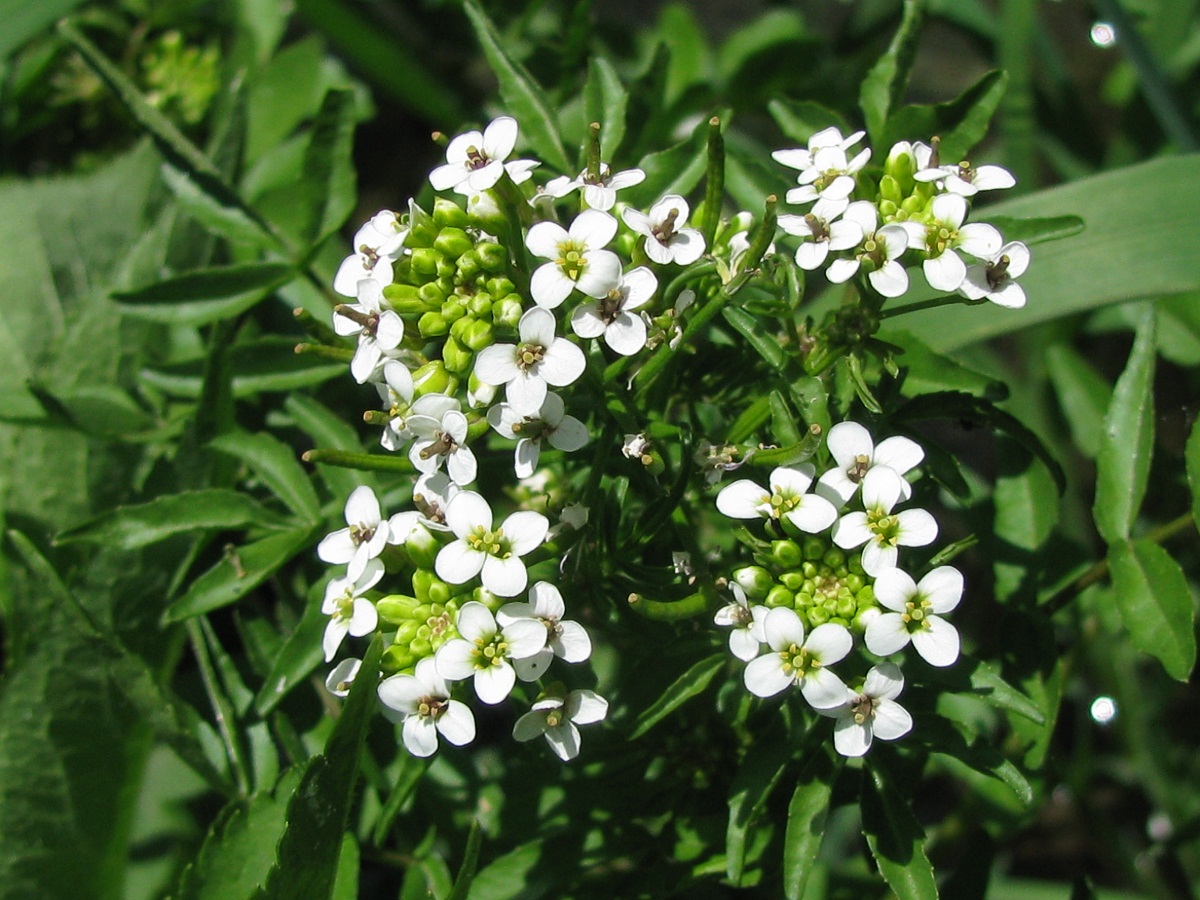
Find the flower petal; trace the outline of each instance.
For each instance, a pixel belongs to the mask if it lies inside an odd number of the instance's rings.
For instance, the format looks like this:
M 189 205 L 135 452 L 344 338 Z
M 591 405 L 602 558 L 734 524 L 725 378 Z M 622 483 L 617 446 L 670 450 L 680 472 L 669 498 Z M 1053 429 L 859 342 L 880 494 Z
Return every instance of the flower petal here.
M 476 693 L 482 703 L 494 705 L 504 701 L 511 692 L 516 680 L 515 671 L 509 663 L 503 661 L 498 664 L 494 663 L 485 669 L 479 669 L 475 671 L 474 685 Z
M 885 698 L 880 700 L 876 708 L 873 723 L 873 730 L 876 736 L 883 740 L 894 740 L 911 731 L 913 723 L 911 716 L 906 710 L 892 699 Z
M 842 705 L 845 701 L 847 693 L 847 687 L 840 677 L 827 668 L 820 668 L 807 673 L 800 685 L 801 692 L 807 702 L 816 710 L 829 709 Z
M 747 479 L 741 479 L 728 485 L 721 490 L 716 499 L 716 505 L 719 511 L 728 517 L 740 519 L 750 519 L 762 517 L 760 506 L 770 501 L 770 494 L 763 487 Z
M 437 731 L 450 743 L 456 746 L 461 746 L 472 742 L 476 735 L 476 727 L 473 715 L 469 707 L 457 700 L 449 700 L 442 714 L 436 721 Z
M 814 628 L 804 643 L 804 648 L 824 666 L 831 665 L 845 658 L 853 646 L 853 639 L 848 629 L 840 625 L 832 623 L 825 623 Z
M 837 752 L 843 756 L 851 758 L 861 757 L 869 750 L 872 740 L 872 729 L 869 725 L 856 723 L 852 716 L 841 716 L 835 724 L 834 737 L 834 745 Z
M 783 671 L 777 654 L 771 653 L 759 657 L 749 662 L 743 676 L 746 688 L 754 695 L 760 697 L 771 697 L 788 688 L 793 682 L 792 676 Z
M 434 724 L 430 719 L 417 715 L 409 715 L 404 719 L 402 727 L 402 740 L 409 753 L 417 757 L 424 758 L 432 755 L 438 748 L 437 731 Z
M 530 711 L 519 717 L 514 726 L 513 733 L 514 739 L 520 742 L 527 742 L 541 736 L 546 731 L 546 718 L 543 712 L 537 711 Z
M 533 511 L 520 510 L 510 514 L 504 521 L 501 526 L 515 556 L 524 556 L 543 543 L 549 528 L 549 520 L 541 514 Z
M 573 722 L 581 725 L 590 724 L 601 721 L 606 717 L 608 710 L 608 702 L 601 696 L 590 690 L 583 689 L 570 692 L 567 698 L 565 709 L 569 719 Z
M 463 584 L 479 574 L 487 557 L 485 553 L 469 546 L 465 540 L 459 539 L 442 548 L 435 559 L 435 571 L 439 578 L 451 584 Z
M 550 644 L 555 654 L 568 663 L 578 663 L 587 660 L 591 654 L 592 646 L 589 635 L 582 625 L 570 620 L 559 622 L 559 633 L 550 638 Z
M 951 665 L 957 660 L 960 650 L 960 638 L 956 629 L 950 623 L 936 615 L 926 617 L 927 627 L 912 634 L 913 647 L 931 666 L 944 667 Z
M 580 748 L 580 737 L 577 727 L 570 721 L 558 725 L 548 727 L 545 732 L 545 736 L 548 743 L 557 756 L 564 761 L 569 761 L 578 755 Z
M 952 566 L 940 566 L 927 573 L 914 589 L 930 602 L 930 609 L 937 614 L 944 614 L 956 608 L 960 601 L 964 590 L 964 579 L 962 573 Z

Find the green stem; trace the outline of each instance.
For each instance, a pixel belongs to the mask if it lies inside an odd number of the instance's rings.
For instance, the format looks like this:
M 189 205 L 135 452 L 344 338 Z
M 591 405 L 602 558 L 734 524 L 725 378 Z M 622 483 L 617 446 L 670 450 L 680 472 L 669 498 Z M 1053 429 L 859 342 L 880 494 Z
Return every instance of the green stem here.
M 316 448 L 302 454 L 302 458 L 305 462 L 322 464 L 367 471 L 401 472 L 411 474 L 415 471 L 409 459 L 402 457 L 394 457 L 345 451 L 341 450 Z
M 877 315 L 880 320 L 918 311 L 945 306 L 961 304 L 966 305 L 979 305 L 987 300 L 973 300 L 957 295 L 948 295 L 917 302 L 904 306 L 879 311 Z
M 345 348 L 327 346 L 322 344 L 300 343 L 295 346 L 295 354 L 307 354 L 320 356 L 341 362 L 349 363 L 354 358 L 354 352 Z

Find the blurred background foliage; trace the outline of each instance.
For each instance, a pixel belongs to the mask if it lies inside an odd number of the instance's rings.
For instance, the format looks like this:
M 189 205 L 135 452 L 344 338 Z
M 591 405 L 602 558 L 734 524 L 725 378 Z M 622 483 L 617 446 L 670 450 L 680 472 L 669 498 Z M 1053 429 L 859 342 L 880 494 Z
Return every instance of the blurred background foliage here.
M 304 331 L 292 308 L 328 317 L 328 284 L 355 223 L 410 196 L 430 198 L 425 174 L 442 156 L 429 133 L 452 132 L 507 109 L 469 20 L 455 0 L 270 0 L 80 3 L 73 0 L 0 0 L 0 510 L 9 533 L 3 557 L 4 682 L 0 705 L 0 896 L 235 896 L 269 868 L 289 786 L 277 773 L 323 747 L 331 725 L 315 690 L 273 701 L 264 691 L 284 658 L 300 682 L 314 667 L 312 549 L 359 475 L 318 466 L 320 493 L 276 500 L 295 473 L 279 459 L 315 445 L 361 451 L 369 431 L 351 427 L 363 404 L 338 361 L 292 351 Z M 1008 166 L 1034 205 L 1041 190 L 1061 185 L 1052 212 L 1080 214 L 1116 255 L 1094 255 L 1037 327 L 905 319 L 914 334 L 1009 387 L 1005 407 L 1035 430 L 1065 469 L 1068 488 L 1056 505 L 1047 469 L 978 429 L 935 428 L 947 452 L 969 460 L 972 494 L 955 527 L 984 539 L 965 559 L 995 573 L 1001 596 L 965 604 L 961 621 L 979 644 L 1062 647 L 1062 664 L 1031 679 L 1053 727 L 1025 741 L 1017 725 L 1007 738 L 1036 795 L 1027 808 L 1001 783 L 946 762 L 920 786 L 916 808 L 949 897 L 1107 897 L 1191 897 L 1200 869 L 1200 696 L 1129 647 L 1102 578 L 1055 618 L 1030 614 L 1046 588 L 1081 575 L 1060 565 L 1081 552 L 1104 558 L 1089 514 L 1106 409 L 1148 299 L 1157 309 L 1153 470 L 1141 516 L 1146 531 L 1185 512 L 1184 459 L 1200 396 L 1200 291 L 1196 229 L 1162 228 L 1175 243 L 1159 246 L 1154 217 L 1122 214 L 1195 189 L 1192 182 L 1079 180 L 1195 151 L 1200 108 L 1200 4 L 1187 0 L 930 0 L 906 100 L 946 104 L 1000 67 L 1009 81 L 980 158 Z M 527 755 L 510 762 L 486 746 L 463 768 L 438 760 L 412 799 L 420 767 L 401 761 L 366 775 L 362 861 L 341 855 L 337 895 L 383 896 L 445 895 L 474 813 L 488 839 L 474 896 L 649 896 L 722 896 L 723 858 L 730 774 L 717 768 L 732 739 L 678 714 L 628 751 L 627 765 L 559 767 Z M 603 53 L 631 90 L 619 166 L 690 138 L 697 123 L 729 110 L 730 189 L 742 203 L 787 179 L 764 163 L 771 149 L 796 144 L 829 122 L 856 125 L 858 87 L 897 29 L 900 2 L 495 1 L 484 4 L 509 55 L 546 89 L 567 147 L 580 146 L 587 121 L 581 94 L 590 58 Z M 189 490 L 239 487 L 263 502 L 226 511 L 209 529 L 55 542 L 55 538 L 115 507 Z M 825 865 L 805 896 L 874 896 L 857 821 L 842 805 L 827 823 Z M 208 830 L 268 834 L 246 858 L 196 854 Z M 260 455 L 213 452 L 208 442 L 227 433 L 270 432 Z M 118 73 L 106 79 L 55 22 L 65 15 Z M 767 827 L 747 850 L 748 890 L 772 865 Z M 665 666 L 678 675 L 709 638 L 684 631 Z M 237 553 L 254 570 L 230 592 L 219 567 Z M 1169 544 L 1186 573 L 1198 572 L 1195 536 Z M 199 272 L 173 284 L 170 302 L 146 287 Z M 190 164 L 186 147 L 201 147 L 211 171 Z M 535 795 L 506 788 L 544 784 L 535 810 Z M 787 815 L 776 797 L 763 819 Z M 240 763 L 215 772 L 221 752 Z M 998 501 L 975 486 L 996 481 Z M 577 814 L 595 830 L 567 827 Z

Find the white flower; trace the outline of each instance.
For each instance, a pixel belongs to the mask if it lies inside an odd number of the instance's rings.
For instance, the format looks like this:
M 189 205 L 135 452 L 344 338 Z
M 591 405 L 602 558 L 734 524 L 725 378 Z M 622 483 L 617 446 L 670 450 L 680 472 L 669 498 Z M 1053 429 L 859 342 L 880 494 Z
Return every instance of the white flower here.
M 510 660 L 531 656 L 545 646 L 546 630 L 541 624 L 530 619 L 517 619 L 500 628 L 487 606 L 471 600 L 462 606 L 457 615 L 456 627 L 461 637 L 449 640 L 441 646 L 434 657 L 438 675 L 452 682 L 473 677 L 476 694 L 485 704 L 496 704 L 507 698 L 515 683 L 516 675 Z
M 330 672 L 325 681 L 326 689 L 336 697 L 348 697 L 349 690 L 361 667 L 363 661 L 352 657 L 341 660 Z
M 909 247 L 924 250 L 929 257 L 922 263 L 926 279 L 934 289 L 947 292 L 957 291 L 966 277 L 966 265 L 956 251 L 961 250 L 973 256 L 985 259 L 991 258 L 1001 247 L 1002 239 L 999 233 L 993 226 L 983 223 L 963 224 L 968 210 L 967 200 L 956 194 L 943 194 L 934 198 L 931 205 L 932 220 L 928 224 L 911 221 L 897 223 L 907 231 Z
M 805 629 L 799 617 L 793 609 L 786 607 L 771 608 L 761 624 L 769 651 L 749 662 L 744 672 L 744 683 L 749 691 L 759 697 L 771 697 L 793 685 L 798 685 L 806 701 L 815 709 L 829 709 L 844 702 L 846 689 L 844 682 L 826 667 L 841 660 L 849 653 L 853 642 L 849 631 L 842 626 L 830 623 L 820 625 L 805 639 Z
M 912 727 L 911 715 L 895 701 L 903 687 L 903 677 L 899 668 L 891 663 L 885 662 L 871 668 L 861 689 L 856 691 L 849 688 L 843 705 L 827 710 L 820 710 L 821 714 L 836 718 L 833 743 L 840 754 L 847 757 L 862 757 L 869 749 L 875 736 L 882 740 L 894 740 L 908 733 Z
M 420 523 L 426 527 L 437 531 L 446 532 L 450 530 L 446 522 L 445 512 L 451 500 L 459 493 L 460 489 L 447 475 L 441 472 L 436 472 L 431 474 L 423 474 L 418 480 L 413 490 L 413 503 L 417 508 L 420 518 Z
M 578 755 L 580 747 L 580 735 L 576 726 L 599 722 L 606 717 L 608 705 L 606 700 L 591 690 L 574 690 L 564 698 L 557 696 L 546 696 L 534 703 L 531 711 L 521 716 L 514 725 L 513 736 L 518 741 L 527 742 L 543 734 L 552 749 L 563 761 L 568 761 Z
M 579 503 L 572 503 L 564 506 L 560 514 L 560 520 L 562 524 L 576 531 L 580 530 L 587 524 L 589 517 L 589 508 Z
M 729 587 L 734 596 L 734 602 L 718 610 L 714 617 L 714 623 L 719 626 L 732 628 L 729 637 L 729 647 L 734 656 L 744 661 L 752 660 L 759 654 L 760 646 L 765 640 L 763 622 L 769 610 L 766 606 L 760 605 L 750 606 L 745 593 L 741 586 L 735 582 L 730 582 Z
M 865 545 L 862 556 L 862 565 L 867 574 L 876 576 L 884 570 L 895 566 L 898 558 L 898 546 L 925 546 L 933 542 L 938 532 L 936 521 L 927 511 L 920 509 L 905 510 L 893 515 L 890 511 L 903 493 L 903 478 L 887 467 L 878 467 L 862 483 L 862 496 L 865 512 L 849 512 L 835 523 L 831 536 L 835 544 L 842 549 L 850 549 Z
M 799 530 L 809 533 L 817 533 L 830 526 L 837 517 L 837 510 L 829 500 L 816 494 L 806 493 L 813 480 L 814 470 L 808 463 L 797 467 L 778 467 L 771 473 L 768 490 L 747 479 L 735 481 L 722 489 L 716 500 L 717 509 L 730 518 L 746 519 L 759 518 L 776 519 L 785 518 Z
M 381 286 L 376 280 L 364 279 L 357 283 L 357 304 L 342 304 L 334 313 L 332 323 L 336 333 L 342 337 L 358 336 L 358 345 L 350 366 L 352 375 L 359 384 L 365 383 L 373 374 L 381 359 L 398 348 L 404 334 L 404 323 L 396 312 L 383 307 L 384 300 Z
M 323 646 L 326 662 L 330 662 L 347 633 L 358 638 L 374 631 L 378 623 L 378 616 L 375 606 L 362 595 L 376 584 L 382 577 L 385 568 L 379 560 L 373 559 L 368 561 L 363 572 L 356 579 L 340 578 L 332 579 L 327 586 L 322 606 L 322 613 L 332 616 L 324 631 Z
M 985 258 L 982 265 L 968 266 L 965 280 L 959 288 L 960 293 L 972 300 L 985 298 L 1001 306 L 1009 308 L 1020 308 L 1025 305 L 1026 297 L 1023 288 L 1012 280 L 1021 276 L 1029 266 L 1030 256 L 1028 248 L 1020 242 L 1011 242 L 1001 247 L 995 254 Z
M 387 359 L 383 366 L 383 382 L 375 385 L 384 406 L 383 411 L 388 415 L 388 420 L 381 434 L 380 442 L 385 449 L 394 452 L 400 450 L 413 436 L 407 425 L 407 418 L 412 404 L 415 389 L 411 373 L 405 364 L 393 359 Z
M 596 210 L 607 211 L 612 209 L 616 202 L 616 191 L 641 183 L 646 177 L 644 171 L 636 168 L 611 174 L 608 164 L 601 163 L 599 169 L 599 178 L 593 178 L 585 169 L 576 179 L 569 179 L 566 175 L 553 179 L 545 185 L 544 192 L 553 198 L 560 198 L 577 189 L 582 189 L 584 198 L 588 206 Z
M 531 277 L 530 291 L 536 304 L 546 309 L 556 308 L 576 289 L 591 297 L 603 297 L 620 282 L 621 262 L 615 253 L 603 249 L 616 235 L 617 221 L 610 214 L 596 210 L 586 210 L 576 217 L 567 231 L 555 222 L 545 221 L 532 225 L 526 237 L 526 246 L 533 255 L 550 261 L 538 267 Z
M 804 167 L 797 179 L 801 186 L 787 191 L 786 200 L 789 204 L 800 204 L 816 201 L 824 201 L 835 214 L 841 211 L 836 204 L 845 204 L 855 187 L 855 174 L 865 166 L 871 155 L 870 149 L 864 149 L 851 159 L 847 159 L 846 150 L 862 136 L 860 132 L 835 144 L 819 146 L 810 151 L 809 165 Z M 830 219 L 834 216 L 823 210 L 813 210 L 823 218 Z M 798 154 L 793 160 L 802 161 Z M 775 157 L 780 162 L 778 151 Z M 793 151 L 800 155 L 804 151 Z
M 1013 187 L 1016 182 L 1012 174 L 1002 167 L 994 165 L 985 165 L 975 168 L 965 160 L 956 165 L 927 166 L 918 170 L 913 177 L 917 182 L 933 182 L 942 190 L 965 197 L 973 197 L 979 190 L 1007 189 Z
M 563 619 L 565 607 L 561 594 L 555 585 L 545 581 L 535 583 L 529 590 L 529 603 L 507 603 L 497 613 L 497 622 L 503 627 L 518 619 L 534 620 L 544 628 L 546 635 L 546 645 L 535 654 L 515 661 L 516 672 L 523 681 L 535 681 L 548 667 L 554 655 L 571 664 L 586 661 L 590 656 L 592 647 L 588 632 L 576 622 Z
M 897 260 L 908 248 L 908 233 L 898 225 L 887 225 L 877 230 L 878 217 L 875 205 L 867 201 L 858 201 L 849 205 L 843 215 L 843 221 L 852 221 L 860 227 L 862 236 L 852 257 L 834 260 L 826 272 L 826 278 L 832 283 L 844 283 L 862 267 L 866 269 L 869 283 L 882 296 L 890 298 L 899 297 L 907 291 L 909 283 L 907 272 Z
M 525 590 L 528 576 L 524 563 L 520 559 L 542 544 L 550 525 L 544 515 L 530 511 L 518 511 L 510 514 L 498 528 L 492 529 L 493 516 L 490 506 L 480 494 L 472 491 L 460 491 L 446 508 L 446 522 L 457 539 L 440 550 L 435 562 L 435 570 L 438 576 L 450 584 L 462 584 L 481 574 L 483 587 L 500 597 L 513 597 Z
M 643 432 L 635 434 L 625 434 L 622 446 L 622 453 L 626 458 L 640 461 L 647 462 L 647 454 L 651 444 Z
M 548 392 L 537 415 L 522 415 L 515 412 L 510 404 L 505 403 L 494 406 L 488 410 L 487 419 L 490 425 L 505 438 L 517 441 L 515 452 L 515 473 L 518 478 L 529 478 L 536 471 L 542 440 L 546 441 L 554 448 L 568 452 L 580 449 L 587 443 L 589 437 L 586 427 L 577 418 L 566 415 L 563 401 L 556 393 Z
M 704 238 L 697 229 L 684 228 L 689 214 L 689 206 L 683 197 L 671 194 L 664 197 L 652 206 L 648 214 L 629 208 L 622 210 L 622 218 L 631 230 L 646 237 L 645 246 L 646 255 L 653 261 L 660 264 L 674 263 L 680 265 L 688 265 L 700 258 L 705 249 Z
M 477 355 L 474 372 L 479 381 L 493 385 L 506 385 L 506 398 L 516 413 L 535 414 L 545 400 L 548 385 L 559 387 L 569 385 L 578 379 L 587 365 L 582 350 L 569 340 L 555 336 L 555 316 L 546 309 L 535 307 L 525 311 L 518 324 L 519 344 L 493 344 L 485 348 Z
M 772 152 L 771 157 L 783 165 L 802 171 L 812 168 L 814 164 L 814 154 L 819 150 L 826 147 L 836 147 L 845 152 L 865 136 L 865 131 L 857 131 L 847 137 L 843 138 L 838 128 L 831 126 L 812 135 L 807 144 L 807 149 L 785 149 Z
M 923 461 L 924 453 L 919 444 L 901 435 L 887 438 L 876 447 L 867 429 L 858 423 L 846 421 L 833 426 L 828 433 L 827 446 L 837 465 L 821 475 L 816 491 L 840 506 L 849 501 L 872 471 L 878 467 L 886 467 L 901 477 Z M 911 485 L 902 478 L 900 498 L 906 500 L 911 496 Z
M 452 745 L 461 746 L 474 740 L 476 732 L 474 717 L 469 708 L 461 702 L 450 698 L 450 690 L 445 680 L 437 673 L 434 659 L 426 657 L 418 662 L 413 675 L 401 674 L 384 679 L 378 686 L 378 695 L 385 708 L 385 715 L 402 723 L 402 739 L 407 750 L 414 756 L 424 758 L 432 755 L 437 749 L 439 734 Z
M 435 190 L 466 188 L 468 193 L 478 193 L 492 188 L 504 174 L 503 162 L 514 150 L 518 133 L 518 125 L 514 119 L 504 116 L 493 120 L 483 132 L 471 131 L 455 137 L 446 148 L 447 163 L 434 169 L 428 179 Z
M 918 653 L 931 665 L 943 667 L 953 664 L 959 656 L 960 642 L 957 630 L 941 617 L 956 608 L 962 597 L 964 582 L 962 574 L 952 566 L 942 566 L 932 570 L 917 583 L 905 572 L 897 568 L 887 568 L 877 575 L 874 590 L 877 601 L 888 610 L 869 622 L 864 637 L 868 649 L 877 655 L 886 656 L 899 651 L 911 641 Z
M 382 210 L 359 229 L 354 238 L 352 246 L 353 252 L 343 260 L 334 278 L 333 285 L 335 291 L 344 296 L 355 297 L 359 295 L 359 282 L 365 279 L 371 280 L 383 287 L 392 282 L 392 263 L 403 251 L 403 245 L 408 233 L 407 229 L 401 226 L 398 214 L 389 210 Z
M 855 221 L 846 219 L 831 222 L 813 213 L 802 216 L 794 215 L 783 215 L 778 217 L 778 224 L 786 233 L 811 239 L 802 242 L 796 251 L 795 260 L 799 267 L 807 271 L 815 270 L 824 264 L 830 251 L 846 250 L 863 242 L 863 231 L 861 225 Z
M 647 338 L 646 325 L 639 315 L 632 313 L 652 300 L 658 286 L 657 279 L 651 270 L 643 266 L 625 273 L 618 284 L 604 296 L 593 303 L 586 303 L 577 307 L 571 316 L 571 326 L 576 335 L 590 339 L 603 335 L 606 345 L 625 357 L 635 354 L 645 346 Z
M 378 557 L 388 543 L 397 543 L 391 537 L 388 523 L 384 521 L 379 503 L 372 489 L 367 486 L 360 486 L 352 492 L 345 505 L 344 512 L 347 527 L 334 532 L 322 539 L 317 549 L 317 556 L 327 564 L 348 564 L 347 577 L 352 581 L 357 580 L 364 570 L 369 560 Z
M 420 409 L 414 404 L 414 414 L 409 416 L 407 423 L 415 441 L 409 451 L 409 459 L 418 471 L 429 475 L 438 471 L 444 460 L 451 480 L 460 485 L 467 485 L 474 481 L 477 473 L 477 464 L 474 454 L 465 443 L 469 429 L 467 417 L 458 409 L 458 400 L 451 398 L 444 398 L 453 402 L 453 407 L 446 408 L 443 400 L 440 413 L 424 414 L 425 406 Z M 421 398 L 441 396 L 431 394 Z

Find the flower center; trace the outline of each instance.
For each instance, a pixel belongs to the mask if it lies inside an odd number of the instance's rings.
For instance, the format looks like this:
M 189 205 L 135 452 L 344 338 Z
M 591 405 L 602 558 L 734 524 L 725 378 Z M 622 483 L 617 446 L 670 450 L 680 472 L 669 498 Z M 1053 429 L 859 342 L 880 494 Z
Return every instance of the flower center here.
M 801 505 L 802 497 L 789 493 L 784 493 L 782 489 L 776 488 L 769 498 L 769 514 L 771 518 L 778 519 L 785 513 L 792 511 Z
M 940 222 L 935 222 L 928 226 L 926 244 L 928 252 L 936 256 L 940 255 L 949 249 L 958 245 L 960 238 L 957 228 Z
M 376 526 L 369 525 L 364 523 L 350 525 L 349 530 L 350 537 L 352 541 L 356 546 L 361 544 L 370 542 L 376 533 Z
M 508 654 L 508 646 L 502 635 L 498 633 L 488 638 L 480 638 L 475 641 L 476 647 L 472 652 L 475 661 L 474 666 L 480 670 L 503 665 Z
M 563 711 L 560 709 L 554 709 L 546 712 L 546 723 L 548 727 L 555 727 L 560 725 L 563 720 Z
M 792 643 L 787 649 L 780 651 L 779 655 L 782 661 L 782 670 L 788 675 L 802 680 L 811 670 L 820 667 L 820 663 L 809 651 Z
M 975 173 L 969 161 L 963 160 L 958 165 L 958 177 L 969 183 L 973 183 L 975 177 Z
M 467 159 L 465 164 L 468 169 L 475 171 L 483 168 L 491 162 L 489 158 L 477 148 L 472 145 L 466 150 Z
M 436 720 L 445 712 L 448 707 L 448 699 L 432 695 L 428 695 L 419 699 L 417 703 L 417 714 L 421 717 Z
M 622 311 L 625 299 L 624 293 L 618 288 L 614 288 L 604 297 L 599 300 L 599 316 L 606 325 L 612 324 Z
M 349 621 L 353 618 L 355 597 L 352 589 L 347 589 L 340 598 L 336 601 L 337 611 L 333 614 L 335 618 L 345 621 Z
M 432 523 L 443 525 L 447 524 L 444 512 L 438 503 L 436 497 L 431 500 L 424 497 L 424 495 L 418 493 L 413 495 L 413 502 L 422 517 Z
M 925 598 L 915 597 L 905 603 L 905 610 L 901 615 L 902 621 L 907 625 L 910 632 L 929 629 L 930 602 Z
M 856 724 L 862 725 L 874 718 L 877 700 L 865 694 L 858 694 L 850 704 L 850 711 Z
M 425 459 L 441 455 L 448 454 L 458 449 L 458 442 L 450 435 L 446 431 L 439 430 L 434 433 L 433 443 L 421 450 L 419 454 L 420 458 Z
M 820 175 L 813 183 L 818 193 L 821 193 L 833 184 L 835 180 L 843 174 L 842 170 L 834 169 L 828 169 Z
M 573 240 L 568 240 L 558 245 L 558 254 L 557 265 L 570 280 L 577 281 L 587 267 L 587 245 Z
M 896 546 L 900 535 L 900 528 L 899 517 L 890 514 L 878 508 L 867 512 L 867 526 L 874 533 L 876 542 L 882 546 Z
M 431 636 L 436 639 L 441 637 L 447 633 L 451 626 L 451 617 L 449 611 L 443 611 L 442 613 L 429 616 L 425 624 L 429 627 Z
M 745 627 L 752 623 L 753 617 L 751 610 L 738 604 L 732 607 L 731 616 L 734 627 Z
M 987 264 L 986 269 L 986 276 L 989 286 L 993 291 L 999 289 L 1008 279 L 1008 275 L 1007 271 L 1010 263 L 1010 259 L 1007 255 L 1003 255 L 997 261 Z
M 510 543 L 503 535 L 503 529 L 498 527 L 493 532 L 480 525 L 467 535 L 465 539 L 471 548 L 502 559 L 508 558 L 512 555 Z
M 823 219 L 811 213 L 804 215 L 804 219 L 810 230 L 814 241 L 819 242 L 828 241 L 830 238 L 830 232 L 827 222 Z
M 546 349 L 543 345 L 526 342 L 518 345 L 516 356 L 516 362 L 519 368 L 526 371 L 540 364 L 544 357 Z
M 870 467 L 871 460 L 870 457 L 864 454 L 858 454 L 851 465 L 847 470 L 847 477 L 856 484 L 861 483 Z
M 359 251 L 364 258 L 362 262 L 363 268 L 368 271 L 372 271 L 377 264 L 380 258 L 377 249 L 364 244 L 359 247 Z
M 657 241 L 665 246 L 675 234 L 675 224 L 679 214 L 679 209 L 671 209 L 663 221 L 651 229 L 651 234 Z

